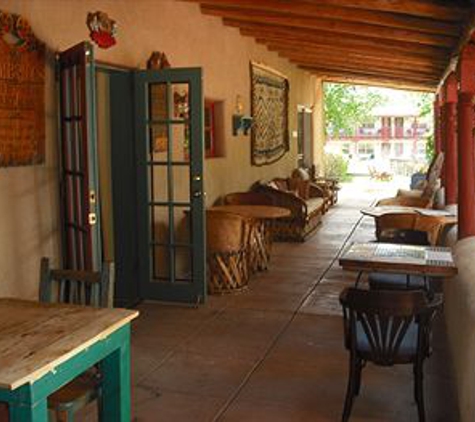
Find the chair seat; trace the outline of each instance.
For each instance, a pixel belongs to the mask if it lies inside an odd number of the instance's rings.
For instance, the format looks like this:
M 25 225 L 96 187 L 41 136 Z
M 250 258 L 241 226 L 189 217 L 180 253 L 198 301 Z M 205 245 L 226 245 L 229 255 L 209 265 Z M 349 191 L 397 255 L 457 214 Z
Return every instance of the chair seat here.
M 378 355 L 372 351 L 368 338 L 360 321 L 357 321 L 356 326 L 356 342 L 358 354 L 364 359 L 383 365 L 390 365 L 396 363 L 408 363 L 413 361 L 417 353 L 418 329 L 418 325 L 414 322 L 412 322 L 404 336 L 402 341 L 396 354 L 393 362 L 379 362 L 374 358 Z
M 416 190 L 418 189 L 411 190 L 399 189 L 396 196 L 399 197 L 421 198 L 423 191 L 421 190 Z
M 316 198 L 310 198 L 305 201 L 307 205 L 308 214 L 311 215 L 316 212 L 320 212 L 324 205 L 324 198 L 318 197 L 314 197 Z
M 425 246 L 430 245 L 427 232 L 419 230 L 407 229 L 390 228 L 388 229 L 382 229 L 378 237 L 378 242 L 403 244 L 418 245 Z
M 370 288 L 376 290 L 407 290 L 405 289 L 413 290 L 424 289 L 427 287 L 425 283 L 424 277 L 415 275 L 410 275 L 408 283 L 408 276 L 404 274 L 378 273 L 370 273 L 368 276 L 368 280 Z
M 78 409 L 83 407 L 94 400 L 98 397 L 98 390 L 100 381 L 96 370 L 90 370 L 79 376 L 48 397 L 48 408 L 53 410 L 64 411 L 74 408 Z

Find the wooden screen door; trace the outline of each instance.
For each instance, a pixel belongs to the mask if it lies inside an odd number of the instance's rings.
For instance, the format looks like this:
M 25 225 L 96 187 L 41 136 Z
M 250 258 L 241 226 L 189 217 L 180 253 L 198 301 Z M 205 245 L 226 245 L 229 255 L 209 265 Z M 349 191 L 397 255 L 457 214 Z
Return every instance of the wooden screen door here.
M 96 270 L 100 269 L 102 259 L 98 194 L 98 173 L 95 117 L 95 72 L 92 46 L 85 41 L 59 54 L 58 61 L 60 104 L 60 191 L 63 261 L 64 268 L 75 269 Z
M 205 234 L 203 178 L 203 104 L 201 68 L 139 71 L 135 72 L 135 89 L 136 127 L 139 233 L 139 257 L 141 296 L 145 299 L 197 303 L 204 302 L 206 293 L 205 270 Z

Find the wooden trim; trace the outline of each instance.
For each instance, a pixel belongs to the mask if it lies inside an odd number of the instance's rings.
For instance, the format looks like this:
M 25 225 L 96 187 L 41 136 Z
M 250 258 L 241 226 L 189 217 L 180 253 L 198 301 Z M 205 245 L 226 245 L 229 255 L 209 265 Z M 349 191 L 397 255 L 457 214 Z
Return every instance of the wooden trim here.
M 343 21 L 377 25 L 390 28 L 396 28 L 410 30 L 416 28 L 420 32 L 458 36 L 460 33 L 458 25 L 456 23 L 443 20 L 428 19 L 424 17 L 414 16 L 406 14 L 392 13 L 376 10 L 368 10 L 357 8 L 350 8 L 339 5 L 335 6 L 298 0 L 294 0 L 291 2 L 283 2 L 276 0 L 262 0 L 258 1 L 252 0 L 188 0 L 189 2 L 198 3 L 207 6 L 217 6 L 222 9 L 235 10 L 249 9 L 266 12 L 278 12 L 294 16 L 301 16 L 333 19 L 337 19 Z
M 239 21 L 234 19 L 224 18 L 222 22 L 226 25 L 240 28 L 241 34 L 253 37 L 273 36 L 277 36 L 284 40 L 290 39 L 292 40 L 330 46 L 337 45 L 343 47 L 349 46 L 368 49 L 375 51 L 383 50 L 388 52 L 392 52 L 395 56 L 400 52 L 414 56 L 418 56 L 444 58 L 450 57 L 451 49 L 446 47 L 417 44 L 404 41 L 387 40 L 383 43 L 379 40 L 372 37 L 363 36 L 358 33 L 352 34 L 351 37 L 329 31 L 322 30 L 317 27 L 313 28 L 296 28 L 260 23 Z
M 269 12 L 255 11 L 248 9 L 233 10 L 211 6 L 202 5 L 201 9 L 204 14 L 209 15 L 232 19 L 237 21 L 270 24 L 292 28 L 305 28 L 310 29 L 319 28 L 334 33 L 354 35 L 359 34 L 380 40 L 384 39 L 402 41 L 410 43 L 440 46 L 454 48 L 457 42 L 456 36 L 423 33 L 416 30 L 407 30 L 382 26 L 318 18 L 302 16 L 292 16 Z
M 289 78 L 284 74 L 271 67 L 264 64 L 260 62 L 252 61 L 250 61 L 250 65 L 253 66 L 258 67 L 262 69 L 272 73 L 282 78 L 287 79 Z

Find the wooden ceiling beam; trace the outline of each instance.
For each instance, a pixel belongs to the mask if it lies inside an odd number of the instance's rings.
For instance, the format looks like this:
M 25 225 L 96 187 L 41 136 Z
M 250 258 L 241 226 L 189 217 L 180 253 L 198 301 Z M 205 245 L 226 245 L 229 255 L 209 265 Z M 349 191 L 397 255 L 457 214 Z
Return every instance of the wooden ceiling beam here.
M 369 85 L 377 82 L 398 85 L 409 85 L 430 88 L 431 90 L 435 90 L 437 86 L 437 81 L 428 81 L 424 79 L 412 78 L 406 77 L 408 78 L 400 77 L 375 75 L 363 73 L 359 73 L 354 71 L 349 71 L 342 69 L 327 69 L 323 67 L 315 66 L 302 65 L 298 67 L 317 75 L 325 80 L 332 78 L 337 78 L 351 80 L 367 81 Z
M 381 80 L 377 78 L 365 78 L 361 79 L 357 77 L 343 76 L 333 76 L 325 75 L 324 77 L 318 73 L 306 70 L 314 74 L 318 77 L 322 77 L 324 80 L 324 82 L 335 83 L 343 83 L 355 85 L 372 86 L 376 86 L 389 88 L 422 92 L 429 92 L 434 93 L 435 89 L 433 85 L 429 85 L 417 83 L 409 82 L 402 82 L 399 80 L 395 81 L 385 80 Z
M 329 31 L 315 30 L 300 28 L 291 28 L 284 26 L 260 24 L 255 22 L 245 22 L 237 20 L 225 18 L 223 20 L 224 24 L 239 28 L 242 34 L 253 37 L 276 36 L 282 37 L 286 39 L 299 40 L 316 44 L 332 46 L 350 47 L 385 51 L 392 52 L 396 55 L 400 52 L 410 55 L 442 58 L 450 56 L 451 49 L 438 46 L 432 46 L 409 43 L 401 41 L 383 40 L 356 35 L 350 36 L 333 33 Z
M 400 77 L 407 80 L 413 80 L 437 83 L 441 76 L 432 74 L 419 72 L 415 72 L 392 69 L 376 67 L 366 67 L 359 65 L 355 65 L 351 63 L 333 63 L 324 61 L 320 62 L 313 60 L 308 60 L 296 57 L 287 57 L 290 61 L 300 66 L 311 67 L 321 69 L 328 71 L 341 71 L 349 73 L 354 73 L 357 75 L 369 75 L 383 78 L 386 77 L 396 78 Z
M 318 54 L 322 57 L 345 57 L 368 61 L 375 60 L 396 65 L 416 66 L 429 67 L 436 69 L 443 69 L 447 64 L 447 60 L 432 59 L 427 57 L 423 57 L 405 56 L 401 54 L 388 53 L 379 51 L 369 50 L 362 51 L 357 49 L 353 49 L 341 47 L 317 45 L 289 40 L 284 41 L 266 38 L 256 38 L 256 42 L 266 45 L 269 50 L 286 52 L 291 51 L 296 51 L 308 54 Z
M 367 10 L 318 4 L 299 0 L 294 0 L 291 2 L 283 2 L 279 0 L 204 0 L 186 0 L 188 1 L 210 6 L 217 6 L 237 10 L 244 8 L 250 10 L 265 11 L 263 12 L 275 11 L 295 16 L 305 16 L 340 20 L 345 21 L 369 24 L 401 29 L 438 34 L 447 34 L 455 36 L 460 36 L 460 27 L 456 23 L 423 18 L 416 16 L 404 16 L 397 14 L 383 11 Z
M 330 6 L 347 7 L 347 8 L 369 10 L 383 12 L 388 12 L 411 16 L 416 16 L 445 21 L 458 22 L 463 21 L 467 15 L 468 7 L 455 6 L 452 1 L 446 3 L 445 5 L 440 2 L 436 2 L 432 0 L 305 0 L 311 4 L 318 4 Z
M 204 14 L 211 15 L 243 22 L 272 24 L 292 28 L 318 29 L 327 31 L 333 34 L 345 34 L 351 36 L 358 34 L 367 37 L 376 39 L 382 42 L 388 40 L 403 41 L 410 44 L 418 44 L 440 46 L 451 48 L 455 47 L 457 41 L 456 37 L 444 35 L 423 33 L 415 31 L 391 28 L 381 26 L 309 17 L 299 17 L 271 12 L 264 12 L 245 9 L 234 10 L 213 6 L 202 5 L 201 9 Z
M 357 59 L 349 57 L 339 57 L 317 54 L 307 54 L 303 52 L 298 52 L 287 50 L 279 50 L 278 53 L 282 56 L 292 60 L 319 63 L 323 63 L 330 68 L 333 65 L 350 65 L 364 69 L 368 67 L 375 70 L 406 73 L 413 74 L 423 74 L 435 77 L 441 77 L 445 69 L 424 66 L 418 66 L 403 64 L 399 64 L 382 61 L 374 61 L 361 59 Z
M 284 48 L 290 47 L 298 49 L 308 49 L 319 50 L 323 52 L 327 51 L 334 54 L 354 54 L 367 57 L 375 57 L 381 59 L 388 59 L 397 60 L 409 63 L 433 63 L 445 67 L 449 59 L 449 55 L 447 54 L 436 56 L 431 56 L 419 54 L 414 54 L 383 48 L 377 50 L 373 48 L 349 45 L 341 45 L 335 44 L 331 45 L 321 42 L 311 42 L 295 38 L 289 38 L 271 35 L 254 36 L 256 42 L 264 44 L 270 47 L 276 47 L 281 46 Z M 243 35 L 249 35 L 245 29 Z

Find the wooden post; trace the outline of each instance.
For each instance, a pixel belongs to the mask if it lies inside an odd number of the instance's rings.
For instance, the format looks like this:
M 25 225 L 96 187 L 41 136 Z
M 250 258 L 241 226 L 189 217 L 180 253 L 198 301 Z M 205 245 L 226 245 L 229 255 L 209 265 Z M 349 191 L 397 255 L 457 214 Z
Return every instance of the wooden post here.
M 440 94 L 437 92 L 433 106 L 434 114 L 434 143 L 435 155 L 442 151 L 441 138 L 441 105 Z
M 453 72 L 449 74 L 444 83 L 445 99 L 444 105 L 442 110 L 444 123 L 443 126 L 444 131 L 443 136 L 445 147 L 445 199 L 446 205 L 452 205 L 457 203 L 458 178 L 457 143 L 457 111 L 458 89 L 458 82 L 456 74 Z
M 462 50 L 457 70 L 460 83 L 460 88 L 458 106 L 458 149 L 460 152 L 458 159 L 458 172 L 459 176 L 458 181 L 459 200 L 458 207 L 458 237 L 461 239 L 475 235 L 475 172 L 474 117 L 475 89 L 475 46 L 469 45 Z

